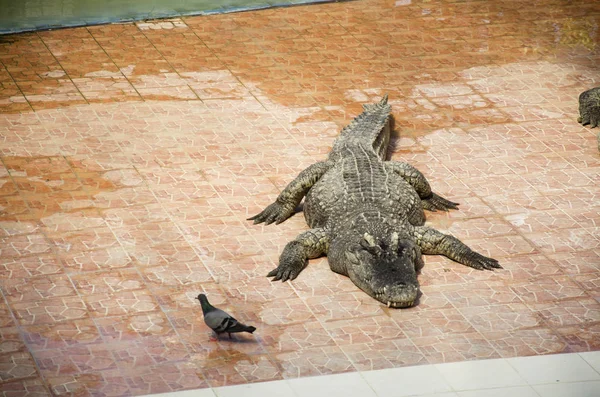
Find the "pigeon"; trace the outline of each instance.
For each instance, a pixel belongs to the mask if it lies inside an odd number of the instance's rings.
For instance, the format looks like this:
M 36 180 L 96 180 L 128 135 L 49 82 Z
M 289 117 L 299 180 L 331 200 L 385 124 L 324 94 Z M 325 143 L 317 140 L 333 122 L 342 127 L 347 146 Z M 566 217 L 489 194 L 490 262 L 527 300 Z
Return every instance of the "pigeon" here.
M 200 302 L 202 309 L 205 323 L 218 335 L 224 333 L 228 333 L 230 339 L 231 337 L 231 333 L 246 332 L 252 333 L 257 329 L 252 326 L 247 326 L 239 322 L 233 317 L 224 311 L 214 307 L 209 303 L 205 294 L 199 294 L 197 298 Z

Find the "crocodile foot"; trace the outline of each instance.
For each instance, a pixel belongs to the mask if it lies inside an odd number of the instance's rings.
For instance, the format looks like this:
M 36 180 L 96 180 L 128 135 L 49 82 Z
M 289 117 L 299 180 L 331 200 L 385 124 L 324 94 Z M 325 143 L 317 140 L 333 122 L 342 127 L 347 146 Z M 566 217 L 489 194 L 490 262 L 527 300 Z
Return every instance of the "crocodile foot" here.
M 286 261 L 281 261 L 278 267 L 274 269 L 268 273 L 267 277 L 273 277 L 272 281 L 276 281 L 280 280 L 284 282 L 288 280 L 294 280 L 298 276 L 305 266 L 298 262 Z
M 459 204 L 448 200 L 434 193 L 432 193 L 431 197 L 422 200 L 423 208 L 430 211 L 435 212 L 438 210 L 447 211 L 450 209 L 458 209 Z
M 271 204 L 260 213 L 246 220 L 252 220 L 254 224 L 264 223 L 267 225 L 274 223 L 279 224 L 286 220 L 292 215 L 294 211 L 294 207 L 290 208 L 287 206 L 276 201 Z
M 466 256 L 461 263 L 478 270 L 484 270 L 501 269 L 502 267 L 496 259 L 490 258 L 480 254 L 474 251 L 470 251 Z

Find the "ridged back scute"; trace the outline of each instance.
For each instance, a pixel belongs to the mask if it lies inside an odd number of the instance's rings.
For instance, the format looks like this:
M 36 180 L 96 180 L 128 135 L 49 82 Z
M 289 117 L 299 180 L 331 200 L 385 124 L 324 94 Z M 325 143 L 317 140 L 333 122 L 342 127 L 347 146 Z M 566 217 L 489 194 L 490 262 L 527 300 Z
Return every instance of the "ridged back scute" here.
M 390 125 L 391 107 L 388 103 L 387 93 L 378 103 L 363 105 L 363 112 L 352 120 L 350 124 L 343 128 L 339 137 L 335 140 L 332 153 L 336 152 L 343 146 L 355 144 L 363 146 L 371 146 L 381 159 L 385 158 L 391 130 Z

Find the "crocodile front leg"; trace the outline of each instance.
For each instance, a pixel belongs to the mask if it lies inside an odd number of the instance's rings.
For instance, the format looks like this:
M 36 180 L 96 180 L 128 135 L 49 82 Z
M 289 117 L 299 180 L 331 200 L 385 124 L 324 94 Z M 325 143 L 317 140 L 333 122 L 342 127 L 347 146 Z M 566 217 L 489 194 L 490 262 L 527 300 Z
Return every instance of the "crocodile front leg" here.
M 386 161 L 384 164 L 387 169 L 402 177 L 404 179 L 415 189 L 422 201 L 423 208 L 433 212 L 440 210 L 446 211 L 450 209 L 458 209 L 459 204 L 450 201 L 432 192 L 431 188 L 426 178 L 419 170 L 407 163 L 402 162 Z
M 248 219 L 254 221 L 255 225 L 263 222 L 268 225 L 274 222 L 278 224 L 284 221 L 292 215 L 295 209 L 312 186 L 328 171 L 334 163 L 329 161 L 323 161 L 313 164 L 304 170 L 280 193 L 275 202 L 271 204 L 264 210 L 260 213 Z
M 436 254 L 443 255 L 461 264 L 480 270 L 491 270 L 494 268 L 502 268 L 497 260 L 482 255 L 472 250 L 458 239 L 450 235 L 444 234 L 434 229 L 424 226 L 414 227 L 414 236 L 423 253 L 426 254 Z
M 323 255 L 327 253 L 329 246 L 329 238 L 323 229 L 319 228 L 315 228 L 302 233 L 296 237 L 296 239 L 288 243 L 279 258 L 279 264 L 277 268 L 268 273 L 267 277 L 274 277 L 273 281 L 281 280 L 284 282 L 288 280 L 294 280 L 307 265 L 309 260 Z

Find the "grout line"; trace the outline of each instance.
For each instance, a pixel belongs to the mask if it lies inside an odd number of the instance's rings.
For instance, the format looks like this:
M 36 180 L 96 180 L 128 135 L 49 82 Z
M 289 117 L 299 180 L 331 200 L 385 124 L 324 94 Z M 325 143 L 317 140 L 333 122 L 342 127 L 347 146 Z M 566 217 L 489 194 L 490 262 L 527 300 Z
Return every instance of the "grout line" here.
M 152 40 L 138 27 L 137 22 L 132 23 L 138 30 L 146 39 L 169 66 L 177 75 L 178 77 L 186 82 L 186 86 L 192 91 L 198 100 L 203 101 L 193 88 L 189 84 L 186 78 L 181 76 L 180 72 L 178 71 L 164 55 L 156 46 Z M 182 19 L 180 20 L 186 25 L 188 29 L 191 29 Z M 188 98 L 180 98 L 183 100 L 191 100 Z M 174 30 L 178 29 L 175 26 L 173 29 Z M 159 87 L 160 89 L 165 88 L 163 87 Z M 173 86 L 168 86 L 171 87 Z
M 107 57 L 119 71 L 120 75 L 126 80 L 136 93 L 139 97 L 141 102 L 146 102 L 144 98 L 139 92 L 138 90 L 132 83 L 127 76 L 123 73 L 122 69 L 113 59 L 107 51 L 101 44 L 94 35 L 92 31 L 90 31 L 89 26 L 85 26 L 86 31 L 88 32 L 91 38 L 95 41 L 98 46 L 104 53 Z M 124 24 L 131 24 L 131 22 L 128 22 Z
M 35 113 L 36 112 L 31 103 L 27 97 L 23 92 L 21 88 L 4 63 L 0 57 L 0 64 L 4 69 L 23 97 L 28 105 L 29 105 L 30 110 Z
M 39 34 L 39 32 L 35 32 L 36 35 L 46 49 L 61 68 L 62 70 L 76 89 L 83 99 L 84 99 L 85 103 L 89 105 L 90 103 L 87 99 L 83 94 L 79 88 L 73 81 L 70 75 L 69 74 L 62 65 L 59 60 L 56 56 L 50 49 L 47 44 Z

